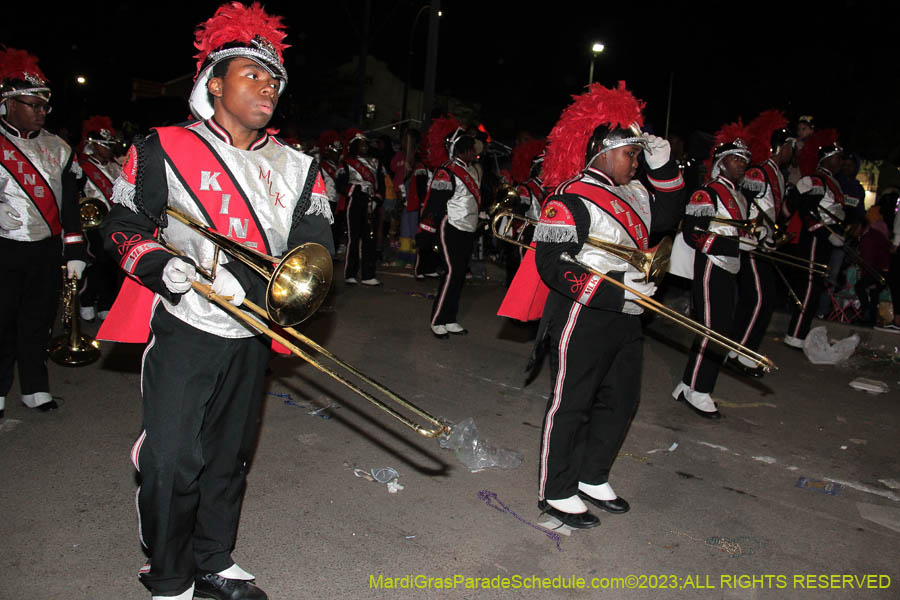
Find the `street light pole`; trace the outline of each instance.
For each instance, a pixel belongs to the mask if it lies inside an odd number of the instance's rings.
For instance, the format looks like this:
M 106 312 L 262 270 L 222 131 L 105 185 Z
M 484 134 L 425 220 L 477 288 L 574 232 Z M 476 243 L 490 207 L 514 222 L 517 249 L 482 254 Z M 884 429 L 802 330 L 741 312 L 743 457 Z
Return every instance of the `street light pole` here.
M 414 37 L 417 25 L 422 14 L 431 7 L 426 5 L 420 8 L 415 17 L 411 28 L 409 38 L 407 71 L 406 80 L 404 86 L 402 103 L 401 120 L 405 121 L 407 117 L 408 95 L 410 85 L 413 57 L 414 56 L 413 47 Z
M 423 131 L 430 122 L 430 115 L 434 101 L 436 77 L 438 42 L 439 16 L 441 9 L 441 0 L 432 0 L 430 5 L 428 41 L 426 60 L 425 83 L 423 93 Z
M 594 71 L 595 60 L 600 53 L 602 53 L 605 47 L 604 44 L 597 42 L 593 43 L 591 50 L 592 55 L 589 72 L 589 85 L 593 83 Z

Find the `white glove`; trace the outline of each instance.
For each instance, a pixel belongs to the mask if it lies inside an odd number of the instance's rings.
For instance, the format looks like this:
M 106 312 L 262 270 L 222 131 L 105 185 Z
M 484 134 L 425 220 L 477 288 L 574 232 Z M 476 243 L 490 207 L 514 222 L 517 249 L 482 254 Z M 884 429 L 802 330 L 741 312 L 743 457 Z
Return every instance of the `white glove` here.
M 653 296 L 657 290 L 657 286 L 655 282 L 644 282 L 644 273 L 628 271 L 624 273 L 624 284 L 630 288 L 646 296 Z M 625 300 L 638 300 L 638 295 L 626 290 L 624 294 Z
M 86 262 L 81 260 L 70 260 L 66 262 L 67 276 L 70 280 L 73 276 L 78 279 L 82 279 L 83 272 L 86 267 Z
M 0 204 L 0 228 L 9 231 L 19 229 L 23 224 L 20 218 L 21 215 L 12 207 L 5 203 Z
M 844 238 L 836 233 L 831 233 L 828 238 L 829 243 L 833 246 L 840 247 L 844 245 Z
M 246 295 L 244 289 L 235 277 L 226 269 L 220 267 L 216 273 L 215 279 L 212 284 L 212 292 L 220 296 L 226 297 L 230 297 L 229 302 L 235 306 L 240 306 L 243 302 Z
M 648 167 L 651 169 L 656 169 L 665 165 L 669 160 L 671 152 L 671 147 L 669 142 L 665 139 L 648 133 L 643 133 L 649 148 L 644 150 L 644 157 Z
M 481 211 L 478 216 L 480 220 L 488 220 L 490 219 L 490 215 L 486 212 L 485 211 Z
M 162 279 L 167 289 L 174 294 L 183 294 L 192 288 L 191 284 L 196 278 L 196 269 L 192 264 L 178 257 L 173 257 L 167 263 L 163 271 Z

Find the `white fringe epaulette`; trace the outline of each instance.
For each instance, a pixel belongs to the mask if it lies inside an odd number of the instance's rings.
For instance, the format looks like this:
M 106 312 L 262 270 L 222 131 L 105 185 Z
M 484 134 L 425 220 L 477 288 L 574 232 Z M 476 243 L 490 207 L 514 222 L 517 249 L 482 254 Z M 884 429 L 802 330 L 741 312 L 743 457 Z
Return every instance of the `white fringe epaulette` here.
M 698 217 L 712 217 L 716 216 L 716 207 L 711 204 L 689 204 L 685 207 L 685 214 Z
M 334 220 L 328 200 L 327 196 L 319 193 L 313 193 L 310 197 L 310 204 L 305 214 L 308 215 L 320 215 L 327 220 L 329 224 L 333 224 Z
M 436 190 L 452 190 L 453 188 L 452 182 L 448 181 L 440 180 L 436 180 L 438 181 L 433 181 L 431 185 L 431 189 Z
M 134 200 L 135 192 L 135 186 L 119 175 L 114 183 L 111 201 L 115 204 L 120 204 L 126 207 L 133 212 L 138 213 Z
M 766 187 L 766 183 L 760 180 L 747 178 L 745 177 L 740 186 L 755 192 L 760 192 L 764 191 Z
M 538 223 L 535 228 L 533 238 L 534 241 L 543 242 L 560 243 L 567 242 L 578 242 L 577 227 L 573 225 Z

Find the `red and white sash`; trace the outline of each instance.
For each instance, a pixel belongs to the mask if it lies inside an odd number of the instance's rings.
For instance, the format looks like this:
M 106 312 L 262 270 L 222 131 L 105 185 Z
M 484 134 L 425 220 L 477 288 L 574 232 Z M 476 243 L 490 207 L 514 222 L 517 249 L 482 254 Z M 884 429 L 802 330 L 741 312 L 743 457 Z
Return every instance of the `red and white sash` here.
M 113 181 L 88 157 L 84 157 L 79 164 L 87 177 L 104 195 L 107 202 L 111 201 L 113 190 Z
M 565 193 L 574 193 L 588 200 L 615 219 L 626 232 L 639 249 L 649 249 L 649 229 L 638 213 L 631 205 L 605 187 L 590 184 L 583 181 L 577 181 L 565 187 Z M 598 195 L 598 189 L 605 193 Z
M 61 235 L 62 229 L 58 205 L 52 188 L 34 164 L 13 144 L 4 136 L 0 136 L 2 143 L 0 162 L 36 207 L 49 227 L 53 236 Z

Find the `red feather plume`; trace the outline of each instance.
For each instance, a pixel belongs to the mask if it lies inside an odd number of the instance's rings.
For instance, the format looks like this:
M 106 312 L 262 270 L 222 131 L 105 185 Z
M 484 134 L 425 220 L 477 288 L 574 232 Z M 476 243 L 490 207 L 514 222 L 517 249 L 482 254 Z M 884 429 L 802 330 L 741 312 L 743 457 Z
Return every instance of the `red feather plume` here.
M 812 134 L 803 142 L 803 146 L 798 155 L 798 165 L 803 176 L 808 176 L 814 174 L 816 170 L 818 161 L 818 151 L 820 147 L 831 145 L 837 142 L 839 135 L 836 129 L 825 129 L 821 130 L 817 130 Z
M 449 157 L 445 144 L 446 137 L 460 127 L 459 123 L 453 116 L 447 116 L 433 120 L 424 137 L 424 155 L 423 160 L 429 168 L 435 169 L 447 161 Z
M 712 172 L 713 155 L 717 146 L 721 144 L 733 142 L 738 138 L 749 144 L 749 138 L 750 134 L 748 126 L 745 126 L 740 118 L 736 122 L 724 124 L 715 134 L 713 145 L 709 155 L 704 163 L 708 175 Z
M 643 127 L 642 111 L 645 104 L 634 97 L 632 93 L 626 89 L 624 81 L 620 81 L 617 88 L 607 88 L 598 83 L 590 85 L 587 92 L 573 97 L 574 102 L 565 109 L 548 137 L 548 143 L 542 173 L 545 185 L 552 187 L 574 176 L 585 167 L 584 161 L 588 142 L 596 127 L 606 124 L 612 127 L 628 127 L 635 123 Z
M 543 151 L 546 146 L 546 140 L 540 139 L 532 139 L 517 145 L 513 148 L 512 152 L 510 173 L 516 183 L 521 183 L 525 181 L 529 178 L 533 159 Z
M 85 120 L 82 125 L 82 142 L 86 139 L 87 134 L 93 132 L 98 132 L 104 129 L 108 130 L 112 133 L 116 133 L 110 118 L 106 116 L 94 115 Z
M 212 17 L 199 25 L 195 31 L 195 47 L 200 51 L 194 57 L 198 59 L 197 68 L 198 75 L 203 62 L 210 52 L 223 45 L 230 42 L 250 43 L 257 34 L 271 43 L 280 59 L 282 59 L 282 51 L 290 46 L 283 43 L 286 34 L 281 17 L 268 15 L 258 2 L 254 2 L 248 7 L 239 2 L 231 2 L 220 6 Z
M 763 162 L 769 158 L 771 154 L 771 137 L 774 132 L 787 126 L 788 122 L 782 111 L 771 109 L 763 112 L 751 121 L 747 126 L 749 133 L 749 139 L 746 140 L 750 148 L 752 155 L 752 159 L 754 163 L 759 163 Z
M 341 136 L 337 131 L 333 130 L 326 130 L 319 135 L 318 143 L 319 149 L 324 152 L 325 148 L 337 141 L 341 140 Z
M 27 73 L 37 76 L 46 82 L 47 78 L 38 66 L 38 61 L 37 57 L 26 51 L 13 48 L 4 47 L 0 52 L 0 81 L 7 79 L 11 79 L 24 80 Z

